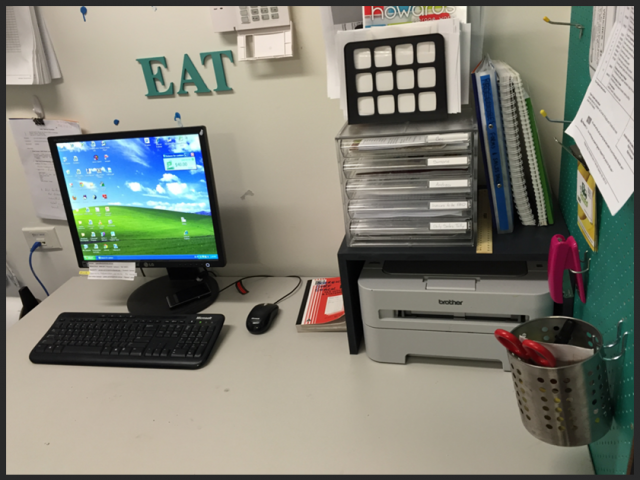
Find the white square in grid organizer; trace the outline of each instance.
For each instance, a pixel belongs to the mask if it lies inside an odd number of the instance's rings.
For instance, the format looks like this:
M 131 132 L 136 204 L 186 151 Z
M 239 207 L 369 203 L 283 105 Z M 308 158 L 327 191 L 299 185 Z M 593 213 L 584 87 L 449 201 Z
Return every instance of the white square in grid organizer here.
M 388 46 L 384 46 L 376 47 L 374 51 L 374 62 L 376 67 L 379 68 L 388 67 L 392 65 L 392 51 L 391 47 L 387 45 Z
M 437 97 L 435 92 L 421 92 L 418 96 L 419 111 L 424 112 L 432 111 L 436 110 L 437 106 Z
M 433 67 L 424 67 L 419 69 L 417 74 L 418 78 L 418 88 L 431 88 L 435 87 L 436 83 L 436 69 Z
M 370 97 L 362 97 L 358 98 L 358 112 L 360 116 L 369 116 L 375 114 L 374 98 L 369 96 Z
M 396 65 L 409 65 L 413 64 L 413 44 L 403 44 L 395 46 L 395 61 Z
M 382 95 L 377 98 L 378 108 L 378 113 L 382 115 L 395 113 L 395 103 L 393 95 Z
M 356 89 L 358 93 L 365 93 L 372 92 L 373 88 L 373 78 L 371 73 L 362 73 L 356 75 Z
M 416 52 L 417 62 L 422 64 L 427 63 L 433 63 L 435 60 L 435 43 L 431 41 L 427 42 L 422 42 L 418 44 L 416 48 Z
M 396 71 L 396 82 L 398 90 L 404 90 L 413 89 L 415 85 L 415 77 L 413 69 L 405 69 Z
M 372 63 L 371 62 L 371 52 L 369 48 L 362 48 L 354 50 L 354 64 L 356 69 L 367 69 L 371 68 Z
M 390 71 L 382 71 L 376 73 L 376 91 L 388 91 L 393 90 L 394 86 L 393 73 Z
M 398 94 L 398 113 L 411 113 L 415 112 L 415 95 L 412 93 L 407 93 L 403 94 Z

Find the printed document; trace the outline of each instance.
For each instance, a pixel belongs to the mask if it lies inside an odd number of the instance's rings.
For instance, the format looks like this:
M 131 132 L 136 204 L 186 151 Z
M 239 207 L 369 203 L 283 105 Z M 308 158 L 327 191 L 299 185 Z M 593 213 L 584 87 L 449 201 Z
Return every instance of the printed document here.
M 36 125 L 32 119 L 9 119 L 10 126 L 26 176 L 36 214 L 43 219 L 67 220 L 47 138 L 48 136 L 75 135 L 83 133 L 76 122 L 44 120 L 44 126 Z
M 599 189 L 612 215 L 616 214 L 634 192 L 634 7 L 618 6 L 616 22 L 609 38 L 600 62 L 575 119 L 565 132 L 574 138 Z

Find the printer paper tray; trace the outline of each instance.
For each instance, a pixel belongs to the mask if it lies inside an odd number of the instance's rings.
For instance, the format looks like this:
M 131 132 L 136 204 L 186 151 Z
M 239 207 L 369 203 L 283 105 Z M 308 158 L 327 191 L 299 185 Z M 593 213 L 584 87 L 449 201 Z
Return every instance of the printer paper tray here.
M 453 332 L 480 333 L 486 333 L 491 334 L 497 329 L 504 329 L 509 331 L 522 323 L 515 321 L 481 321 L 441 319 L 413 318 L 399 318 L 392 315 L 393 311 L 383 311 L 379 319 L 374 320 L 363 318 L 367 325 L 374 328 L 381 328 L 411 330 L 440 331 Z M 382 316 L 383 313 L 388 315 Z

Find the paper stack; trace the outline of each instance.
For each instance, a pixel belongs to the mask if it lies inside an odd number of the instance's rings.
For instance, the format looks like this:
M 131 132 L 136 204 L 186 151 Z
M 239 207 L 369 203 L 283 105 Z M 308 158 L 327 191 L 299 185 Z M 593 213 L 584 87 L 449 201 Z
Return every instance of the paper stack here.
M 22 84 L 48 84 L 53 79 L 61 78 L 61 72 L 46 25 L 37 7 L 29 6 L 6 6 L 6 85 Z

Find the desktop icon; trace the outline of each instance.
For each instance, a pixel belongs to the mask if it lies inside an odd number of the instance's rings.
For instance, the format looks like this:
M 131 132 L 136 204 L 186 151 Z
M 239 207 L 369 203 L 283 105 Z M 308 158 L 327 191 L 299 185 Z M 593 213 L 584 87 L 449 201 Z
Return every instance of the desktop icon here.
M 86 207 L 85 210 L 86 213 L 90 213 L 90 208 L 88 207 Z
M 81 173 L 81 169 L 77 169 L 76 172 L 77 175 L 80 175 Z
M 99 158 L 99 156 L 98 155 L 94 155 L 94 159 L 96 162 Z
M 117 244 L 113 244 L 113 248 L 116 249 L 118 249 L 119 248 Z
M 106 233 L 105 232 L 101 232 L 101 237 L 105 237 L 106 235 Z
M 106 142 L 104 141 L 102 141 L 101 144 L 103 147 L 106 146 Z
M 102 187 L 106 187 L 105 186 L 104 182 L 100 182 L 100 186 Z
M 93 221 L 90 219 L 89 218 L 88 223 L 89 225 L 93 225 Z
M 91 237 L 95 237 L 95 235 L 96 237 L 95 232 L 91 232 Z
M 194 157 L 195 156 L 194 152 L 191 152 L 191 156 Z
M 94 244 L 94 249 L 98 249 L 99 248 L 97 244 Z
M 87 200 L 87 195 L 83 195 L 83 200 Z
M 99 219 L 98 225 L 102 225 L 102 221 L 100 220 Z
M 110 219 L 108 221 L 109 226 L 110 225 L 114 222 Z
M 71 171 L 70 170 L 66 170 L 66 174 L 69 175 Z
M 78 224 L 81 225 L 82 225 L 83 222 L 82 221 L 78 221 Z
M 95 200 L 97 199 L 97 195 L 94 194 L 93 197 L 94 201 Z
M 63 162 L 66 162 L 64 163 L 68 162 L 68 161 L 67 157 L 63 157 Z
M 84 249 L 88 249 L 88 245 L 86 244 L 84 244 L 83 247 Z
M 159 143 L 160 145 L 161 139 L 160 137 L 156 137 L 155 139 L 155 143 L 158 145 Z
M 84 187 L 84 182 L 79 182 L 79 186 L 82 187 Z
M 107 169 L 108 173 L 112 173 L 112 171 L 111 167 L 107 167 Z
M 106 244 L 104 244 L 104 249 L 108 249 L 108 245 Z
M 90 168 L 86 168 L 86 172 L 87 174 L 91 174 L 92 173 L 92 169 Z
M 178 142 L 180 143 L 184 143 L 185 141 L 185 137 L 181 136 L 178 137 Z
M 106 206 L 105 209 L 106 212 L 109 212 L 110 211 L 110 207 L 108 206 Z
M 73 183 L 69 183 L 69 187 L 72 188 L 73 187 Z M 80 183 L 82 183 L 81 181 Z
M 85 233 L 81 233 L 81 237 L 85 237 Z
M 72 200 L 75 200 L 73 201 L 77 200 L 77 197 L 76 196 L 72 196 Z
M 187 220 L 183 217 L 181 217 L 181 222 L 184 224 L 188 223 L 187 222 Z
M 108 158 L 108 155 L 104 155 L 104 159 L 107 160 L 108 160 L 109 156 Z
M 99 207 L 95 207 L 95 212 L 100 212 L 100 208 Z
M 150 142 L 150 139 L 148 138 L 144 138 L 144 142 L 147 144 L 151 143 Z
M 187 230 L 185 230 L 184 233 L 185 236 L 188 236 L 189 234 Z
M 116 235 L 114 231 L 111 231 L 111 237 L 115 237 Z
M 91 147 L 95 147 L 96 145 L 94 141 L 91 142 Z
M 103 173 L 106 173 L 107 171 L 105 167 L 103 167 L 99 170 Z
M 78 157 L 76 156 L 74 156 L 73 159 L 76 163 L 78 161 Z

